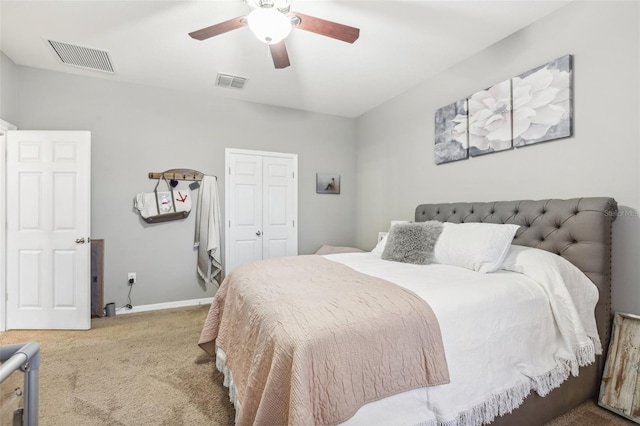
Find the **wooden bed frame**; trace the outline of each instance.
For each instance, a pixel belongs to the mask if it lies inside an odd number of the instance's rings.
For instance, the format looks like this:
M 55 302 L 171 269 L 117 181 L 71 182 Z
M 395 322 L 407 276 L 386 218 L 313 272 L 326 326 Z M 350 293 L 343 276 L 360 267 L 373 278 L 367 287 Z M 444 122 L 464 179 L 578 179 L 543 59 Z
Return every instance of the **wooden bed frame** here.
M 437 220 L 443 222 L 465 223 L 474 222 L 516 224 L 520 226 L 513 243 L 519 245 L 534 247 L 555 253 L 567 259 L 587 275 L 597 285 L 600 296 L 596 309 L 596 320 L 604 354 L 596 357 L 596 363 L 581 369 L 578 377 L 572 377 L 544 398 L 532 392 L 520 407 L 510 414 L 496 418 L 492 425 L 541 425 L 575 407 L 585 401 L 596 397 L 599 390 L 605 357 L 610 337 L 612 316 L 611 309 L 611 233 L 612 223 L 617 216 L 617 202 L 612 198 L 598 197 L 590 198 L 503 201 L 495 202 L 433 204 L 418 205 L 415 212 L 415 221 Z

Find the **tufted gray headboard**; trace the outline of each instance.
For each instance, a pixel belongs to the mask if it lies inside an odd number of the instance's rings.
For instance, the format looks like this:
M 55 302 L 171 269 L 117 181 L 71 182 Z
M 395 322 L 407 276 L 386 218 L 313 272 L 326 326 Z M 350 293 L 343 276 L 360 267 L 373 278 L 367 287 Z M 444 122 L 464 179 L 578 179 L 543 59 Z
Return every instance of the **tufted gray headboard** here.
M 556 253 L 573 263 L 595 283 L 600 293 L 600 298 L 596 308 L 596 318 L 604 350 L 608 345 L 611 323 L 611 229 L 613 220 L 617 217 L 617 202 L 612 198 L 598 197 L 569 199 L 526 200 L 468 203 L 424 204 L 417 206 L 415 213 L 415 221 L 424 221 L 433 220 L 458 223 L 471 222 L 500 223 L 516 224 L 521 226 L 513 240 L 514 244 L 533 247 Z

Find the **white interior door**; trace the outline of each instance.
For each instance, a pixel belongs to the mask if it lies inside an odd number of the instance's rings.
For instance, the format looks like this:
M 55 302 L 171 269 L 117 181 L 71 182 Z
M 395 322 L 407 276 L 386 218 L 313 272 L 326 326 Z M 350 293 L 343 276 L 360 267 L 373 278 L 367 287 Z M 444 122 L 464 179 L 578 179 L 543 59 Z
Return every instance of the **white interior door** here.
M 228 238 L 226 238 L 227 250 L 225 270 L 227 274 L 237 266 L 252 261 L 262 259 L 262 166 L 262 157 L 257 155 L 230 154 L 228 158 L 229 180 L 229 190 L 226 195 L 226 203 L 230 203 L 231 207 L 227 219 Z
M 295 223 L 294 194 L 294 184 L 295 178 L 294 159 L 286 157 L 274 157 L 264 156 L 263 161 L 263 234 L 262 244 L 263 250 L 263 259 L 282 256 L 297 255 L 297 243 Z
M 225 186 L 225 215 L 226 219 L 225 250 L 225 274 L 229 273 L 239 265 L 257 260 L 288 255 L 297 255 L 297 155 L 291 154 L 269 153 L 271 152 L 226 149 L 226 160 L 228 174 Z
M 9 131 L 7 142 L 7 329 L 89 329 L 91 309 L 90 266 L 90 133 L 78 131 Z

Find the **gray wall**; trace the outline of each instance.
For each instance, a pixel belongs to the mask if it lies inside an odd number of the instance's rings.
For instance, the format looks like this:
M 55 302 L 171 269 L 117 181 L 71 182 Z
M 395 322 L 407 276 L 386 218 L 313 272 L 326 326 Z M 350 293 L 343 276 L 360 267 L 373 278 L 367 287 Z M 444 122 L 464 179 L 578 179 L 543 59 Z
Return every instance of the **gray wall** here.
M 412 219 L 415 206 L 419 203 L 607 196 L 614 196 L 624 211 L 614 224 L 613 271 L 613 309 L 640 314 L 640 237 L 640 226 L 637 210 L 640 206 L 639 97 L 639 40 L 640 14 L 638 2 L 574 2 L 405 93 L 358 118 L 356 123 L 357 151 L 357 215 L 358 245 L 364 248 L 373 248 L 378 231 L 387 229 L 391 219 Z M 438 108 L 566 54 L 574 54 L 574 137 L 437 166 L 433 163 L 434 113 Z
M 19 120 L 21 129 L 44 130 L 88 130 L 92 132 L 92 237 L 105 239 L 105 302 L 114 301 L 118 307 L 127 303 L 127 272 L 136 272 L 138 281 L 132 291 L 133 305 L 140 305 L 194 299 L 213 295 L 212 288 L 203 289 L 196 278 L 196 252 L 192 249 L 195 211 L 186 220 L 149 225 L 141 221 L 132 206 L 136 192 L 151 191 L 155 183 L 147 178 L 147 172 L 178 168 L 193 168 L 219 177 L 219 192 L 224 203 L 224 149 L 228 147 L 298 154 L 299 180 L 299 250 L 300 254 L 313 253 L 321 244 L 354 245 L 355 238 L 355 122 L 350 119 L 153 88 L 18 66 Z M 341 195 L 319 195 L 315 193 L 315 172 L 341 173 Z
M 14 125 L 18 126 L 18 107 L 17 102 L 18 98 L 17 89 L 17 78 L 18 74 L 17 67 L 10 58 L 0 51 L 0 118 Z
M 224 147 L 297 153 L 299 157 L 299 253 L 312 253 L 320 244 L 355 245 L 364 248 L 373 248 L 378 231 L 387 229 L 391 219 L 410 219 L 417 203 L 434 202 L 613 195 L 624 211 L 614 225 L 613 309 L 640 314 L 640 238 L 640 222 L 636 211 L 640 207 L 639 50 L 640 9 L 637 2 L 574 2 L 368 113 L 354 120 L 113 82 L 16 66 L 0 53 L 0 117 L 25 129 L 89 129 L 93 134 L 92 173 L 92 237 L 106 239 L 105 300 L 126 303 L 126 272 L 138 272 L 138 282 L 131 293 L 135 305 L 199 298 L 213 295 L 211 289 L 202 290 L 195 276 L 195 253 L 192 248 L 194 213 L 184 221 L 148 226 L 141 222 L 131 206 L 134 193 L 153 189 L 146 172 L 185 166 L 218 175 L 221 195 L 224 189 Z M 437 108 L 567 53 L 574 54 L 575 135 L 571 138 L 438 166 L 433 164 L 433 114 Z M 342 195 L 315 195 L 314 175 L 320 171 L 341 173 Z

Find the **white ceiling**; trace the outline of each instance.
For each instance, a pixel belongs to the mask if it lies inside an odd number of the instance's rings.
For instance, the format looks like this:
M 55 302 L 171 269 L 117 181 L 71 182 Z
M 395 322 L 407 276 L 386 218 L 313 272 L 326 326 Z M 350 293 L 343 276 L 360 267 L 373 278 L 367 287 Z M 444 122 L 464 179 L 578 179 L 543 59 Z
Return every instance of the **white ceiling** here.
M 291 10 L 360 28 L 360 37 L 353 45 L 297 29 L 285 40 L 292 66 L 281 70 L 275 70 L 266 45 L 256 39 L 246 27 L 202 41 L 189 38 L 189 32 L 248 13 L 248 6 L 240 0 L 181 1 L 18 1 L 0 0 L 0 49 L 17 64 L 51 70 L 186 91 L 348 117 L 356 117 L 550 13 L 568 2 L 564 0 L 387 1 L 293 0 Z M 48 47 L 47 39 L 109 51 L 116 70 L 115 75 L 85 70 L 62 64 Z M 214 87 L 217 72 L 229 73 L 249 78 L 244 90 Z

